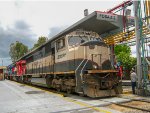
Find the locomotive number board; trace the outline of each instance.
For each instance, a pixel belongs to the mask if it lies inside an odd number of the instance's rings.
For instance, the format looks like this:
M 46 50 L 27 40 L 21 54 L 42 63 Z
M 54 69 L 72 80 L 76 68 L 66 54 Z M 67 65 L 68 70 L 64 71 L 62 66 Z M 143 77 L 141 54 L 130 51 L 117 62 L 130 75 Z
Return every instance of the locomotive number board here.
M 118 20 L 118 16 L 116 15 L 104 13 L 97 13 L 97 19 L 100 20 L 104 20 L 113 22 L 117 22 Z

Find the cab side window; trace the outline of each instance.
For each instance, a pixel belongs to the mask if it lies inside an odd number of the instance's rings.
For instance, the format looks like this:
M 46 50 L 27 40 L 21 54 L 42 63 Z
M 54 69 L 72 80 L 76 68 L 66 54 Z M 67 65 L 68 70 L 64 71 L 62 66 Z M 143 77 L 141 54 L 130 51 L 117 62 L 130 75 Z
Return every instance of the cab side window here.
M 58 51 L 64 48 L 65 46 L 65 38 L 61 38 L 63 39 L 59 39 L 56 43 L 56 45 L 57 51 Z

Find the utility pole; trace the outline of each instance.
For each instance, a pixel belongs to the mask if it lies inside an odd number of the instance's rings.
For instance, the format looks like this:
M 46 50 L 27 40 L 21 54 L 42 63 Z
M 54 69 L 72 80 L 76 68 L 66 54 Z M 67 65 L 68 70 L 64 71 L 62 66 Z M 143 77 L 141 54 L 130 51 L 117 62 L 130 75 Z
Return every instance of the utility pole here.
M 2 67 L 3 65 L 3 58 L 2 60 Z
M 139 23 L 138 8 L 138 4 L 140 3 L 137 3 L 141 1 L 133 1 L 134 8 L 134 12 L 135 26 L 135 30 L 136 44 L 136 49 L 137 63 L 137 69 L 138 83 L 138 89 L 141 89 L 142 87 L 142 73 L 141 58 L 141 52 L 140 37 L 140 33 L 139 29 L 140 31 L 139 27 L 140 29 Z
M 4 61 L 7 60 L 7 61 L 12 59 L 8 57 L 6 58 L 2 58 L 4 57 L 0 58 L 0 62 L 1 66 L 5 66 Z M 6 62 L 5 61 L 5 63 L 6 63 Z

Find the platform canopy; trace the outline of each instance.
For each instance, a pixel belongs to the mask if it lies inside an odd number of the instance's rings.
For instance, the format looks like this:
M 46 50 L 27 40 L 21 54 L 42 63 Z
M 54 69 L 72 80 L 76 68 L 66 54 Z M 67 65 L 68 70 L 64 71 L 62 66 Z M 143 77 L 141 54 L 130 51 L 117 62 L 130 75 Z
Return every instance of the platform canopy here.
M 106 34 L 113 32 L 117 30 L 117 31 L 122 29 L 123 28 L 122 25 L 123 27 L 122 19 L 122 15 L 109 14 L 104 12 L 96 11 L 92 13 L 80 20 L 66 29 L 50 39 L 48 42 L 54 39 L 58 38 L 71 32 L 77 29 L 82 29 L 95 32 L 99 34 L 99 35 Z
M 53 37 L 49 37 L 51 38 L 45 43 L 39 47 L 31 51 L 26 54 L 21 58 L 19 60 L 23 58 L 25 56 L 26 56 L 35 51 L 39 48 L 40 48 L 46 44 L 53 41 L 54 40 L 60 38 L 65 35 L 66 35 L 71 32 L 78 29 L 84 29 L 82 30 L 92 31 L 98 33 L 102 38 L 111 35 L 109 34 L 114 34 L 117 30 L 117 32 L 122 30 L 123 28 L 123 24 L 122 20 L 123 16 L 122 15 L 118 15 L 110 13 L 103 12 L 99 11 L 95 11 L 77 22 L 64 30 Z

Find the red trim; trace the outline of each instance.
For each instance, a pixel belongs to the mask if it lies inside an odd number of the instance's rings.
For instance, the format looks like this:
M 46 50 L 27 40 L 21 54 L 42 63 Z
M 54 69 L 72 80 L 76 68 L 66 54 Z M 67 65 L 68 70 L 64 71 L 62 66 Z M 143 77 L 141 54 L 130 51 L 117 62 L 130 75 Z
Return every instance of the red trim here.
M 118 5 L 111 9 L 105 12 L 110 13 L 111 13 L 115 10 L 121 7 L 124 7 L 124 5 L 131 2 L 131 0 L 127 0 L 129 1 L 126 1 Z
M 95 11 L 98 13 L 106 14 L 117 15 L 117 14 L 104 12 L 100 11 Z
M 17 74 L 17 76 L 23 76 L 21 75 L 25 74 L 26 66 L 25 67 L 26 61 L 25 60 L 21 60 L 17 62 L 16 61 Z

